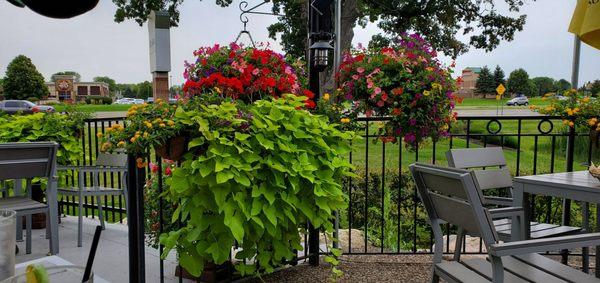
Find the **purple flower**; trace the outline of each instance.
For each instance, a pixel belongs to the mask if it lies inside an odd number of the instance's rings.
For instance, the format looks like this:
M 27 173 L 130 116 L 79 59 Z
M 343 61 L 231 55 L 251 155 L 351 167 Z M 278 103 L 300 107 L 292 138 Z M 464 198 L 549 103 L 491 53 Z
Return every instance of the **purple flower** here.
M 409 120 L 409 125 L 412 126 L 416 125 L 417 122 L 416 119 L 412 118 Z
M 415 141 L 416 140 L 416 136 L 412 133 L 407 133 L 404 137 L 405 142 L 411 144 L 413 144 Z

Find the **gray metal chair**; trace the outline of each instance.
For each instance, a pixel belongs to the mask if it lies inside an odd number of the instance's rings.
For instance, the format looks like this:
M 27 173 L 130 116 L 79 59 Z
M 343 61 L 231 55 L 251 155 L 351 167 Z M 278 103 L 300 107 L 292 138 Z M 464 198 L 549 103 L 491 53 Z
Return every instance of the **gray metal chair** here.
M 78 247 L 82 247 L 82 237 L 83 229 L 82 225 L 83 217 L 83 199 L 87 196 L 96 197 L 97 206 L 99 212 L 98 216 L 101 222 L 102 229 L 105 229 L 105 223 L 103 215 L 102 202 L 102 196 L 114 195 L 113 196 L 123 195 L 125 198 L 126 209 L 128 207 L 127 190 L 127 155 L 116 153 L 111 154 L 107 153 L 98 153 L 95 166 L 59 166 L 57 170 L 70 170 L 77 173 L 78 177 L 77 187 L 64 187 L 58 188 L 58 193 L 62 195 L 71 196 L 76 196 L 78 200 Z M 108 182 L 100 185 L 100 173 L 121 173 L 121 185 L 122 189 L 110 187 Z M 91 178 L 92 186 L 88 187 L 84 186 L 84 179 L 86 174 L 90 174 Z
M 484 191 L 488 191 L 493 189 L 506 191 L 509 197 L 504 197 L 484 195 L 484 205 L 494 205 L 502 207 L 497 209 L 489 209 L 493 219 L 498 219 L 493 222 L 497 232 L 503 241 L 507 241 L 511 239 L 511 215 L 508 211 L 518 211 L 522 208 L 510 208 L 513 204 L 512 193 L 512 178 L 506 164 L 505 156 L 501 147 L 487 147 L 483 148 L 452 149 L 446 153 L 449 166 L 457 168 L 472 170 L 480 185 L 480 189 Z M 582 229 L 578 227 L 564 226 L 546 223 L 530 222 L 531 232 L 528 238 L 537 239 L 579 233 Z M 460 231 L 457 239 L 460 239 Z M 458 246 L 461 241 L 457 241 Z
M 31 254 L 31 236 L 32 214 L 42 213 L 46 214 L 47 224 L 47 238 L 49 238 L 50 254 L 57 254 L 59 250 L 58 225 L 58 204 L 56 194 L 56 186 L 57 182 L 56 173 L 56 157 L 58 144 L 53 142 L 20 142 L 18 143 L 6 143 L 0 144 L 0 182 L 6 185 L 8 180 L 13 180 L 14 186 L 14 192 L 13 196 L 9 196 L 7 191 L 4 198 L 0 198 L 0 209 L 7 209 L 17 211 L 17 238 L 20 238 L 22 234 L 22 217 L 26 217 L 26 253 Z M 33 178 L 43 178 L 47 179 L 46 195 L 46 203 L 42 203 L 31 199 L 31 187 Z M 26 184 L 26 189 L 28 196 L 24 196 L 21 192 L 23 179 Z
M 484 205 L 484 197 L 474 171 L 420 164 L 412 164 L 410 167 L 419 195 L 428 214 L 435 238 L 433 273 L 431 282 L 439 282 L 440 278 L 449 282 L 600 282 L 599 279 L 538 254 L 539 252 L 553 251 L 600 245 L 600 233 L 582 234 L 504 243 L 500 241 L 490 212 Z M 444 242 L 441 224 L 448 223 L 464 228 L 468 235 L 480 237 L 488 252 L 488 259 L 476 258 L 461 260 L 460 253 L 454 255 L 454 261 L 443 260 Z

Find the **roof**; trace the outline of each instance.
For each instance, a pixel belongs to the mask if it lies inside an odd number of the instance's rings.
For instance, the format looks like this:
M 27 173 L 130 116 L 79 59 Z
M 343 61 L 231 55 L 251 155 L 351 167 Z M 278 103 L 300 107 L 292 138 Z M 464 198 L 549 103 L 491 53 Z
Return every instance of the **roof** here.
M 482 68 L 480 67 L 467 67 L 462 71 L 471 71 L 478 74 L 481 72 Z

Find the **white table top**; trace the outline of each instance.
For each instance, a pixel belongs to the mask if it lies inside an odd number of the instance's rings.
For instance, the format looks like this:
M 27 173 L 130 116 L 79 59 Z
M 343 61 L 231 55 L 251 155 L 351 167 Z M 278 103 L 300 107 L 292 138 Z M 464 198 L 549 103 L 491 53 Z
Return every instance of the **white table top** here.
M 74 265 L 74 264 L 58 256 L 54 255 L 55 256 L 49 256 L 40 258 L 25 262 L 20 263 L 15 265 L 16 274 L 19 274 L 20 271 L 25 269 L 28 265 L 33 264 L 41 264 L 47 267 L 65 265 Z M 110 283 L 107 281 L 98 276 L 99 275 L 94 274 L 94 283 Z M 93 267 L 92 270 L 93 272 Z M 67 283 L 69 282 L 64 282 Z

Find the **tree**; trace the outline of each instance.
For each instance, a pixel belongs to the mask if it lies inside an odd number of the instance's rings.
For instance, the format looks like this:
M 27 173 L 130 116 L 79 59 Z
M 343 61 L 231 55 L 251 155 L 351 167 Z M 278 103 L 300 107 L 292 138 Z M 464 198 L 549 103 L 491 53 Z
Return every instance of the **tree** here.
M 23 55 L 19 55 L 12 60 L 7 67 L 6 76 L 3 82 L 4 96 L 8 99 L 26 99 L 32 97 L 41 98 L 48 94 L 48 89 L 44 83 L 44 76 L 39 72 L 37 70 L 31 59 Z
M 571 83 L 564 79 L 559 79 L 561 80 L 556 81 L 554 87 L 557 92 L 561 93 L 567 90 L 571 89 Z
M 494 79 L 494 83 L 496 86 L 496 87 L 500 85 L 500 84 L 504 84 L 506 83 L 505 79 L 505 75 L 503 71 L 500 67 L 501 66 L 497 65 L 494 71 L 493 75 Z
M 495 83 L 494 78 L 489 69 L 486 65 L 481 70 L 479 74 L 479 76 L 476 82 L 476 88 L 475 92 L 479 94 L 486 95 L 484 94 L 494 93 L 497 86 Z
M 0 96 L 2 96 L 4 92 L 3 85 L 4 78 L 0 78 Z M 0 99 L 1 101 L 1 97 Z
M 536 77 L 532 79 L 531 80 L 534 85 L 534 91 L 531 95 L 540 96 L 555 91 L 555 83 L 554 79 L 547 77 Z
M 470 46 L 491 51 L 503 40 L 511 41 L 517 31 L 521 31 L 525 23 L 526 15 L 510 16 L 496 11 L 496 2 L 504 2 L 509 11 L 515 13 L 519 11 L 525 1 L 505 0 L 450 0 L 446 1 L 424 0 L 420 1 L 408 0 L 343 0 L 342 4 L 341 41 L 341 50 L 349 50 L 354 35 L 353 28 L 357 25 L 364 26 L 369 22 L 376 22 L 386 34 L 378 37 L 394 38 L 405 32 L 417 32 L 424 36 L 435 48 L 450 56 L 455 57 L 467 51 Z M 292 56 L 300 58 L 304 57 L 306 49 L 307 19 L 307 0 L 273 0 L 272 11 L 280 15 L 279 21 L 268 28 L 270 37 L 274 39 L 281 35 L 281 43 L 286 53 Z M 113 0 L 118 8 L 115 14 L 115 21 L 120 22 L 131 18 L 141 25 L 145 22 L 152 10 L 167 10 L 170 15 L 171 25 L 176 26 L 179 21 L 179 6 L 184 0 L 130 0 Z M 228 6 L 233 0 L 214 0 L 218 6 Z M 468 43 L 460 40 L 465 35 L 469 36 Z
M 75 82 L 79 82 L 81 78 L 81 76 L 78 72 L 72 71 L 63 71 L 55 73 L 51 76 L 51 80 L 54 81 L 55 81 L 55 76 L 62 75 L 71 75 L 75 76 Z
M 147 99 L 145 98 L 151 97 L 153 96 L 152 83 L 148 81 L 145 81 L 136 85 L 136 98 Z
M 97 76 L 99 77 L 94 77 L 93 80 L 95 82 L 103 82 L 108 84 L 110 93 L 113 94 L 117 91 L 117 85 L 114 79 L 112 79 L 106 76 Z
M 116 90 L 120 92 L 123 97 L 135 98 L 137 95 L 137 88 L 135 84 L 117 84 L 116 86 Z
M 530 95 L 532 90 L 529 81 L 529 75 L 524 69 L 520 68 L 511 72 L 507 81 L 507 89 L 509 93 L 517 94 Z

